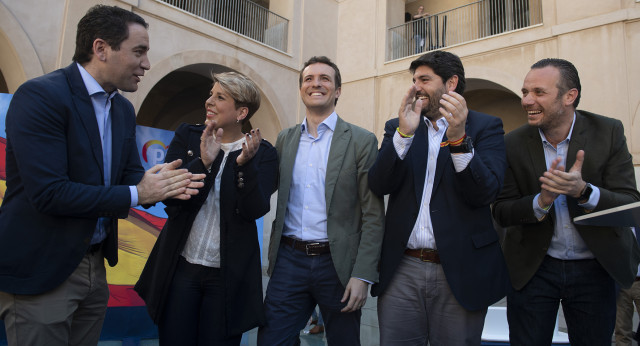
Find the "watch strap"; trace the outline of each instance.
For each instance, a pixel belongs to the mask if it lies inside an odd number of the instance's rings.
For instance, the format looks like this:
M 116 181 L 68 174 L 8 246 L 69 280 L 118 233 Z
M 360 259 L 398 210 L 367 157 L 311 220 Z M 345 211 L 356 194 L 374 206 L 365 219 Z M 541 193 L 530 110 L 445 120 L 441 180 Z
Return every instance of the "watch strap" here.
M 473 148 L 473 143 L 471 137 L 467 137 L 458 145 L 449 145 L 450 154 L 451 153 L 471 153 Z

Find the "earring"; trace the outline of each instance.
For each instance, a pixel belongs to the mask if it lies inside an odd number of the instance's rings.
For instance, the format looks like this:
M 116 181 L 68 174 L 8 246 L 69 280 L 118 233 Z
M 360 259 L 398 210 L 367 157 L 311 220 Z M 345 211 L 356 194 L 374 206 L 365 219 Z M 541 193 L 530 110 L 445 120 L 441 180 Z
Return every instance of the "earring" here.
M 240 121 L 238 118 L 236 122 L 237 124 L 241 122 Z

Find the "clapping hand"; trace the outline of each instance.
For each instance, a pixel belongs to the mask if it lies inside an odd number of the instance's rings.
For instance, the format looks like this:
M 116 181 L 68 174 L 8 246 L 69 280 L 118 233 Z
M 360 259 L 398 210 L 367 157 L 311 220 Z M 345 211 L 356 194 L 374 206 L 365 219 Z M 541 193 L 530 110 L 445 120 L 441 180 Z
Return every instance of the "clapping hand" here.
M 251 130 L 251 134 L 247 133 L 245 136 L 246 139 L 242 146 L 242 150 L 241 154 L 237 157 L 236 161 L 239 166 L 241 166 L 245 164 L 254 157 L 259 147 L 262 140 L 259 128 L 255 130 Z

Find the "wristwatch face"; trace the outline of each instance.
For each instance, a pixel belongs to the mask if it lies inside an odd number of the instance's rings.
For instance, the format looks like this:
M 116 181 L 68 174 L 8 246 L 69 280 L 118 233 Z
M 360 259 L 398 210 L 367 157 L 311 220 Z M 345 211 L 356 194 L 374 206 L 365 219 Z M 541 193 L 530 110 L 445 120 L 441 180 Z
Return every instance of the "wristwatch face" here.
M 591 184 L 587 183 L 585 189 L 584 193 L 580 196 L 580 200 L 587 200 L 589 199 L 591 194 L 593 190 Z

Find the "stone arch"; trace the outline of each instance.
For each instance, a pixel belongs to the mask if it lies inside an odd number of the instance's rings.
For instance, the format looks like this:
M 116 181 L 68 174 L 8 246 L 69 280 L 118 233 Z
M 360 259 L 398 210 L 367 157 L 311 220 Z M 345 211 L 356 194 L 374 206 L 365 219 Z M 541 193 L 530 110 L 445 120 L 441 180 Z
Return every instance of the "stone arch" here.
M 243 73 L 256 82 L 262 94 L 262 100 L 260 109 L 251 120 L 253 127 L 259 127 L 264 137 L 273 143 L 282 127 L 280 118 L 277 114 L 283 114 L 283 107 L 275 91 L 259 72 L 236 58 L 209 51 L 182 51 L 152 64 L 152 68 L 145 74 L 137 92 L 125 94 L 133 103 L 137 113 L 141 111 L 138 122 L 143 125 L 153 123 L 153 115 L 149 115 L 148 108 L 142 109 L 147 97 L 157 97 L 154 90 L 164 78 L 173 73 L 176 78 L 183 78 L 188 75 L 193 76 L 199 80 L 189 85 L 205 83 L 210 71 L 234 70 Z M 199 98 L 193 97 L 194 102 L 199 102 L 198 106 L 202 111 L 202 119 L 204 119 L 204 101 L 209 89 L 198 88 L 207 92 Z M 179 121 L 164 121 L 162 124 L 163 128 L 172 129 L 179 124 Z M 175 76 L 176 71 L 183 76 Z
M 17 20 L 9 10 L 0 1 L 0 70 L 9 93 L 15 92 L 18 87 L 27 80 L 44 74 L 43 68 L 41 64 L 35 49 L 31 43 L 30 39 Z
M 465 65 L 465 74 L 467 79 L 485 80 L 496 84 L 516 95 L 520 95 L 523 81 L 525 76 L 528 71 L 528 65 L 523 71 L 522 75 L 516 76 L 507 72 L 503 69 L 499 69 L 483 66 L 470 65 L 470 66 Z
M 526 123 L 526 114 L 521 106 L 520 90 L 522 86 L 522 77 L 518 78 L 500 70 L 489 68 L 472 66 L 469 68 L 465 67 L 465 73 L 467 81 L 467 85 L 465 93 L 465 98 L 467 101 L 468 108 L 500 117 L 503 122 L 503 126 L 506 133 Z
M 468 108 L 496 116 L 500 117 L 503 122 L 503 126 L 506 133 L 526 123 L 526 114 L 521 106 L 520 97 L 511 91 L 496 83 L 483 79 L 467 78 L 467 89 L 465 96 Z

